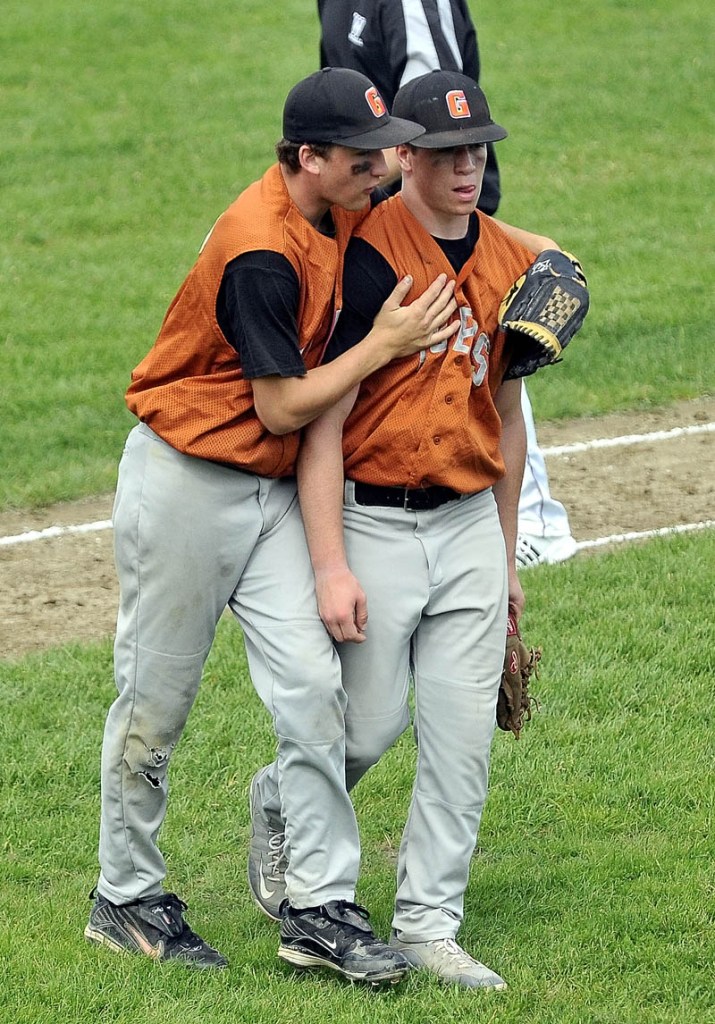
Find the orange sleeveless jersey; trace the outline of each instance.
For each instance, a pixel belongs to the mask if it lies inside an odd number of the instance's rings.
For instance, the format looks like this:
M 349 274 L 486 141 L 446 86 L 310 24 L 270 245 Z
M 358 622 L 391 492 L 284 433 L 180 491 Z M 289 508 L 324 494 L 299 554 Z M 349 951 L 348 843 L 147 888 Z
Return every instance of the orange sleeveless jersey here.
M 493 399 L 508 364 L 504 333 L 497 328 L 498 307 L 505 292 L 534 260 L 533 254 L 509 238 L 496 224 L 479 212 L 480 234 L 476 247 L 458 276 L 455 293 L 461 330 L 447 342 L 417 356 L 396 360 L 363 381 L 354 407 L 345 424 L 343 446 L 346 477 L 365 483 L 406 487 L 447 486 L 466 494 L 487 488 L 505 473 L 499 447 L 501 424 Z M 405 207 L 399 195 L 379 205 L 356 232 L 384 256 L 400 279 L 408 273 L 414 277 L 413 287 L 405 302 L 411 302 L 442 272 L 454 279 L 454 270 L 437 243 Z
M 176 449 L 187 454 L 234 465 L 265 476 L 277 477 L 293 474 L 300 433 L 278 436 L 268 433 L 255 413 L 251 382 L 244 378 L 238 353 L 222 334 L 216 318 L 216 300 L 226 264 L 246 251 L 267 250 L 284 255 L 295 269 L 301 290 L 297 319 L 298 341 L 307 370 L 318 364 L 341 303 L 341 282 L 344 251 L 352 231 L 368 211 L 353 213 L 335 207 L 331 210 L 337 234 L 333 240 L 315 230 L 291 201 L 278 166 L 274 164 L 260 180 L 249 186 L 219 218 L 201 249 L 199 257 L 169 307 L 154 346 L 135 369 L 125 398 L 131 411 Z

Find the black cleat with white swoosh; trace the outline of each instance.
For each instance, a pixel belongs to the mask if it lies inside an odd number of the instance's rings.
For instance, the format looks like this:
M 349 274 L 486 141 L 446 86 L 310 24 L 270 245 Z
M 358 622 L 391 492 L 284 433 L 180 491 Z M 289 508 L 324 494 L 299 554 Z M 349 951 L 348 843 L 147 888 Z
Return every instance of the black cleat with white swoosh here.
M 409 963 L 401 953 L 376 938 L 368 922 L 370 917 L 364 907 L 339 899 L 314 908 L 294 909 L 287 902 L 282 906 L 280 927 L 281 943 L 277 956 L 296 967 L 326 967 L 336 971 L 350 980 L 378 984 L 385 982 L 394 984 L 402 979 L 409 969 Z

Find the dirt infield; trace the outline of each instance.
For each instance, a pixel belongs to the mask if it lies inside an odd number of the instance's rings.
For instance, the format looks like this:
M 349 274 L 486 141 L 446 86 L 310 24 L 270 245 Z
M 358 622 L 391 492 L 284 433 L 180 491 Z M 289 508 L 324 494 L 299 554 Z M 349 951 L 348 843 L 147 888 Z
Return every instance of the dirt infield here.
M 715 486 L 713 479 L 715 436 L 709 432 L 670 439 L 551 457 L 547 462 L 552 491 L 567 507 L 574 535 L 579 541 L 706 520 L 715 518 Z M 71 641 L 91 641 L 108 637 L 113 633 L 117 602 L 117 588 L 112 555 L 112 533 L 110 529 L 0 547 L 0 658 L 10 659 Z M 603 438 L 646 433 L 715 422 L 715 398 L 707 398 L 657 411 L 538 425 L 539 443 L 544 448 Z M 46 528 L 107 520 L 111 517 L 111 494 L 39 510 L 0 513 L 0 538 Z

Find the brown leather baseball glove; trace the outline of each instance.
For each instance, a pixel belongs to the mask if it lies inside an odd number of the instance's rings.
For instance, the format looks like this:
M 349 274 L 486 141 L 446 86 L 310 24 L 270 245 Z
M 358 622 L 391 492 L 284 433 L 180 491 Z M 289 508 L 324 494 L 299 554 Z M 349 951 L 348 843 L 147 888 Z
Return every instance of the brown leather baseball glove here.
M 513 615 L 509 614 L 508 618 L 505 657 L 498 696 L 496 714 L 497 724 L 501 730 L 511 731 L 518 740 L 525 720 L 532 720 L 532 705 L 538 709 L 538 700 L 528 691 L 532 675 L 538 678 L 538 665 L 542 655 L 541 648 L 527 648 L 522 639 L 516 619 Z

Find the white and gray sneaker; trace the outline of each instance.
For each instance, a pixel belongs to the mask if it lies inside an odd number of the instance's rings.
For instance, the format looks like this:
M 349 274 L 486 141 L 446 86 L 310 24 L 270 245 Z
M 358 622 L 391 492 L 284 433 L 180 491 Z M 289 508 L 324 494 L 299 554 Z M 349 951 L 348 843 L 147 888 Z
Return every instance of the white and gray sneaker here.
M 248 884 L 257 906 L 270 918 L 275 921 L 280 921 L 280 906 L 286 898 L 285 872 L 287 864 L 285 853 L 285 832 L 273 826 L 264 810 L 259 797 L 258 780 L 264 769 L 260 769 L 254 776 L 250 786 L 249 801 L 252 829 L 248 859 Z
M 401 952 L 413 968 L 430 971 L 445 981 L 470 988 L 486 988 L 494 990 L 503 990 L 507 988 L 506 982 L 496 973 L 472 957 L 451 937 L 419 942 L 406 942 L 401 940 L 393 933 L 390 939 L 390 945 Z

